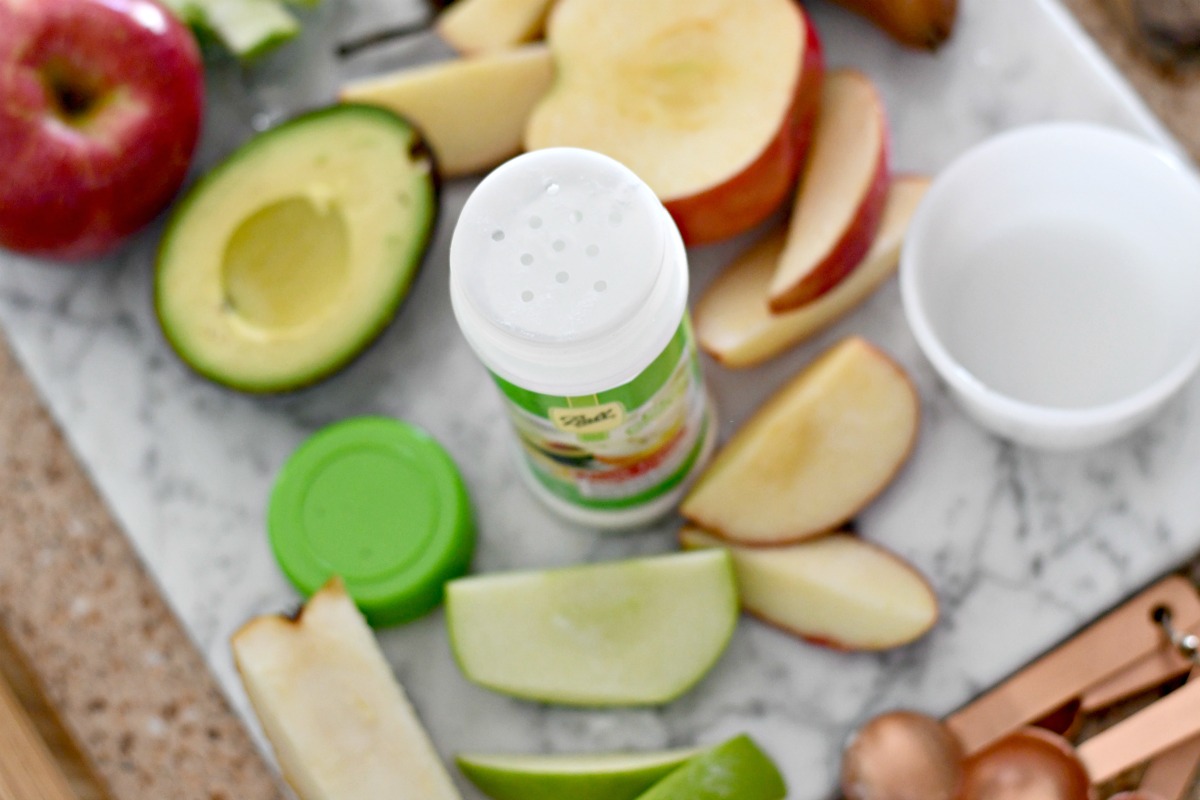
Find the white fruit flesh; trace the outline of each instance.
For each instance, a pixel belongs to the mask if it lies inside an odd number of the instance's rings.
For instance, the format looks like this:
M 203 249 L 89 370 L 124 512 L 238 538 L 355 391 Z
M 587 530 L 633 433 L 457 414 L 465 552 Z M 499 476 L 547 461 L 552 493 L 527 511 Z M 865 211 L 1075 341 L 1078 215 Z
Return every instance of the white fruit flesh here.
M 507 49 L 532 40 L 542 31 L 547 13 L 554 0 L 457 0 L 439 15 L 435 24 L 436 30 L 449 45 L 462 54 L 475 55 Z
M 769 304 L 775 312 L 793 309 L 829 290 L 857 264 L 875 236 L 883 206 L 888 175 L 886 114 L 878 90 L 864 74 L 842 69 L 827 76 L 810 155 L 800 181 L 788 231 L 787 242 L 769 291 Z
M 397 800 L 461 800 L 453 783 L 378 647 L 371 630 L 339 582 L 334 581 L 313 596 L 295 621 L 279 616 L 257 617 L 237 632 L 232 639 L 234 658 L 249 698 L 278 759 L 284 776 L 302 800 L 356 800 L 387 797 Z
M 916 640 L 932 628 L 938 617 L 938 604 L 934 591 L 914 567 L 886 550 L 847 534 L 833 534 L 801 544 L 774 548 L 752 548 L 732 546 L 698 528 L 685 528 L 679 536 L 685 549 L 728 547 L 733 557 L 742 601 L 747 611 L 772 624 L 817 643 L 850 650 L 879 650 L 900 646 Z
M 414 122 L 433 149 L 441 177 L 455 177 L 489 169 L 520 152 L 524 128 L 530 112 L 552 84 L 553 67 L 547 46 L 537 44 L 468 59 L 459 59 L 401 71 L 348 84 L 341 92 L 342 101 L 367 103 L 387 108 Z
M 909 223 L 929 184 L 928 178 L 902 177 L 896 179 L 890 188 L 879 231 L 866 257 L 832 290 L 795 310 L 778 314 L 771 313 L 767 304 L 768 289 L 785 245 L 786 227 L 776 228 L 734 261 L 707 287 L 694 312 L 697 339 L 701 346 L 725 367 L 738 368 L 756 365 L 811 337 L 843 317 L 864 301 L 895 272 L 900 252 Z
M 729 180 L 752 163 L 783 127 L 802 71 L 806 26 L 792 0 L 671 0 L 649 3 L 639 0 L 562 0 L 550 18 L 547 35 L 559 70 L 558 82 L 531 118 L 525 139 L 528 150 L 551 146 L 578 146 L 602 152 L 619 160 L 645 180 L 663 201 L 692 195 Z
M 831 530 L 848 520 L 890 482 L 912 448 L 919 422 L 919 402 L 913 386 L 902 369 L 867 341 L 854 337 L 835 346 L 773 395 L 721 450 L 681 505 L 682 514 L 703 528 L 739 544 L 772 545 L 797 542 Z
M 665 703 L 687 691 L 714 665 L 733 633 L 738 609 L 731 564 L 725 553 L 672 555 L 543 571 L 485 575 L 455 580 L 447 585 L 446 614 L 451 643 L 465 676 L 488 688 L 528 699 L 576 705 L 640 705 Z

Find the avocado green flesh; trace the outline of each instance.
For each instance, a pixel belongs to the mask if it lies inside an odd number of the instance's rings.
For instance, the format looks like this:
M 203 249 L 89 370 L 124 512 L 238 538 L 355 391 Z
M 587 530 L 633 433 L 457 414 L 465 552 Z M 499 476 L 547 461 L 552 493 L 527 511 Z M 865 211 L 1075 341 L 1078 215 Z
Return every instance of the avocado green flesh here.
M 169 222 L 159 254 L 155 288 L 156 307 L 166 338 L 184 361 L 211 380 L 246 391 L 273 392 L 299 388 L 337 371 L 367 346 L 387 325 L 409 288 L 427 248 L 437 212 L 437 187 L 432 160 L 413 127 L 387 110 L 345 104 L 302 116 L 251 140 L 197 184 L 177 208 Z
M 467 778 L 489 797 L 495 800 L 632 800 L 658 781 L 673 771 L 699 751 L 694 749 L 633 754 L 492 756 L 460 754 L 456 759 L 459 768 Z

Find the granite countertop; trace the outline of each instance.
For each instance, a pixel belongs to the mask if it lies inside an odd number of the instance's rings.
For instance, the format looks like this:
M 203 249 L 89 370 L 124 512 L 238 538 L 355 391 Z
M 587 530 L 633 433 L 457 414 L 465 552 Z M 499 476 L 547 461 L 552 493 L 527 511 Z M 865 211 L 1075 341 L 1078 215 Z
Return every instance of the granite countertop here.
M 603 559 L 670 548 L 674 521 L 637 536 L 605 537 L 563 524 L 532 503 L 507 465 L 506 432 L 446 414 L 445 395 L 484 418 L 498 401 L 450 320 L 444 274 L 446 233 L 472 184 L 457 181 L 447 187 L 440 237 L 413 297 L 381 342 L 345 373 L 315 389 L 285 398 L 248 399 L 206 384 L 178 364 L 161 342 L 147 301 L 154 230 L 112 259 L 83 271 L 53 270 L 8 258 L 0 275 L 0 320 L 10 345 L 0 355 L 0 623 L 41 680 L 43 689 L 116 798 L 265 798 L 282 796 L 254 743 L 261 742 L 233 672 L 226 637 L 249 615 L 289 608 L 297 598 L 272 563 L 262 530 L 262 512 L 273 473 L 303 437 L 324 423 L 362 412 L 397 415 L 428 427 L 459 460 L 481 516 L 477 571 Z M 706 365 L 725 435 L 771 390 L 820 349 L 848 332 L 863 333 L 891 351 L 913 374 L 923 395 L 924 429 L 914 461 L 894 486 L 857 521 L 861 532 L 902 552 L 931 576 L 947 612 L 937 630 L 920 644 L 884 655 L 840 654 L 812 648 L 749 621 L 742 625 L 727 656 L 698 690 L 662 710 L 572 711 L 520 703 L 467 684 L 453 664 L 438 615 L 380 637 L 440 750 L 605 750 L 708 742 L 747 729 L 783 764 L 795 799 L 823 797 L 843 738 L 859 719 L 897 704 L 945 713 L 1153 577 L 1182 565 L 1200 550 L 1200 517 L 1193 490 L 1200 482 L 1200 433 L 1191 422 L 1200 398 L 1196 382 L 1147 428 L 1110 447 L 1072 456 L 1036 454 L 988 437 L 958 413 L 907 335 L 892 285 L 834 331 L 769 366 L 739 374 Z M 1160 139 L 1166 132 L 1053 0 L 963 0 L 963 24 L 949 47 L 934 59 L 902 51 L 841 11 L 813 2 L 833 63 L 859 65 L 880 82 L 892 115 L 899 169 L 932 172 L 972 142 L 1012 125 L 1050 118 L 1090 118 Z M 303 39 L 250 72 L 217 63 L 209 78 L 214 104 L 200 162 L 210 163 L 259 125 L 332 96 L 336 76 L 444 55 L 426 36 L 347 66 L 334 64 L 330 43 L 412 16 L 415 5 L 377 0 L 341 0 L 314 14 Z M 1200 92 L 1185 73 L 1163 76 L 1140 59 L 1101 13 L 1098 0 L 1067 0 L 1185 146 L 1200 154 Z M 693 253 L 695 292 L 743 241 Z

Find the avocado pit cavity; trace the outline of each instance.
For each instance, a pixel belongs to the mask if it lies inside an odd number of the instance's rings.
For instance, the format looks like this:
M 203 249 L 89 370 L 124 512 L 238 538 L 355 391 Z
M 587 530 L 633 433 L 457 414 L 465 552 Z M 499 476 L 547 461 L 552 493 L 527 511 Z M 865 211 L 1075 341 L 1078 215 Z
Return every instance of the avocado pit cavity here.
M 227 244 L 223 259 L 222 278 L 227 309 L 255 327 L 272 330 L 294 328 L 321 317 L 337 304 L 347 285 L 350 275 L 348 230 L 341 207 L 335 203 L 316 203 L 308 196 L 293 196 L 272 203 L 258 210 L 240 223 Z

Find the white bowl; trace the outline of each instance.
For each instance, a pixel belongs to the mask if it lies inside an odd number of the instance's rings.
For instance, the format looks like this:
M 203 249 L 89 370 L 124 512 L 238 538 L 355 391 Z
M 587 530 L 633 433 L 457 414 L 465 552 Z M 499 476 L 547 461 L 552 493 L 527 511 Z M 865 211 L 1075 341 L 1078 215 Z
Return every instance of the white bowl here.
M 966 411 L 988 430 L 1021 443 L 1051 449 L 1071 449 L 1109 442 L 1145 421 L 1188 380 L 1200 363 L 1200 184 L 1188 165 L 1156 146 L 1135 136 L 1093 125 L 1056 123 L 1027 127 L 995 137 L 968 151 L 937 177 L 912 222 L 901 257 L 900 280 L 905 314 L 919 345 Z

